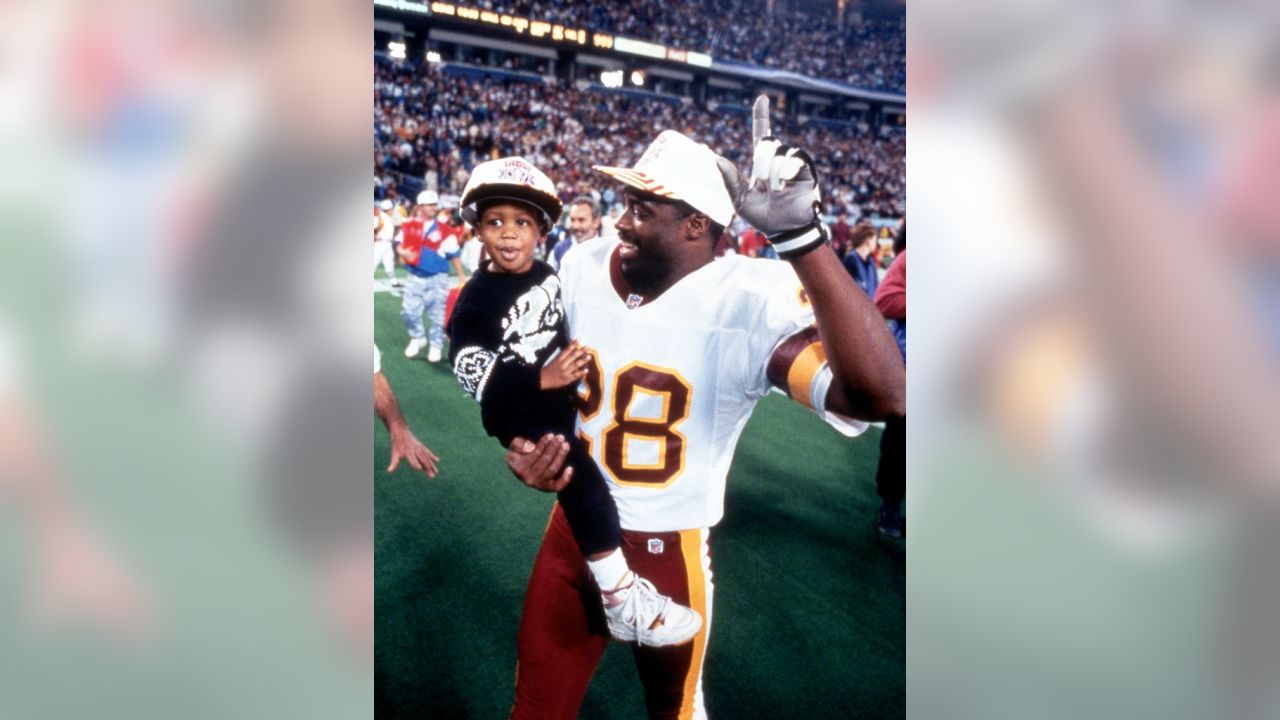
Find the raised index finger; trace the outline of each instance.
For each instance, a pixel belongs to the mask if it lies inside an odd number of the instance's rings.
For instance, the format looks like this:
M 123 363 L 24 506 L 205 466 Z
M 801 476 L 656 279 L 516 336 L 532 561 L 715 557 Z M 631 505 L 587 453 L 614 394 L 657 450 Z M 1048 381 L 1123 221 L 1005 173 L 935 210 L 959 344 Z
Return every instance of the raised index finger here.
M 772 134 L 771 130 L 769 112 L 769 97 L 762 93 L 754 101 L 752 113 L 752 145 L 753 149 L 762 140 Z

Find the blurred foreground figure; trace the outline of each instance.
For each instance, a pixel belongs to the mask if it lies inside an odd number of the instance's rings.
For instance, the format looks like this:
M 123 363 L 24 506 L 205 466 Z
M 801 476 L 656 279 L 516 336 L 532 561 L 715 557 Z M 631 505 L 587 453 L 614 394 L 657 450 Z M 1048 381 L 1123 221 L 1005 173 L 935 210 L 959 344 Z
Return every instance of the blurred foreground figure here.
M 1280 394 L 1275 313 L 1280 225 L 1275 222 L 1275 152 L 1275 122 L 1258 124 L 1275 107 L 1274 10 L 1250 18 L 1245 4 L 1214 14 L 1172 5 L 1117 8 L 1074 4 L 995 4 L 954 12 L 934 3 L 913 7 L 911 107 L 913 156 L 930 158 L 912 178 L 914 236 L 930 248 L 916 264 L 916 340 L 931 345 L 913 367 L 912 481 L 916 550 L 911 602 L 913 690 L 937 716 L 1270 717 L 1277 711 L 1273 688 L 1280 673 L 1280 626 L 1272 616 L 1280 598 L 1280 575 L 1263 556 L 1273 544 L 1280 463 Z M 938 671 L 969 642 L 980 646 L 973 675 L 1002 678 L 997 686 L 948 682 Z
M 358 183 L 351 169 L 368 164 L 368 149 L 352 140 L 367 132 L 367 116 L 350 101 L 350 88 L 368 90 L 367 37 L 353 37 L 352 27 L 367 27 L 368 13 L 344 4 L 316 4 L 283 1 L 259 7 L 249 54 L 262 70 L 254 89 L 264 111 L 216 186 L 218 192 L 203 203 L 205 222 L 194 236 L 179 283 L 181 346 L 194 353 L 187 375 L 204 406 L 252 459 L 275 517 L 305 557 L 340 633 L 372 656 L 372 482 L 368 469 L 372 450 L 368 441 L 368 329 L 373 307 L 365 275 L 357 279 L 349 269 L 367 264 L 367 247 L 354 239 L 367 237 L 367 183 Z
M 137 652 L 124 653 L 92 633 L 26 633 L 20 607 L 0 604 L 0 717 L 316 717 L 369 708 L 368 664 L 333 639 L 358 636 L 359 617 L 372 617 L 372 486 L 368 479 L 368 332 L 371 309 L 367 281 L 345 272 L 367 261 L 367 191 L 356 181 L 345 205 L 341 177 L 367 177 L 367 108 L 344 136 L 344 109 L 367 105 L 369 13 L 344 3 L 204 3 L 109 0 L 89 5 L 20 2 L 0 6 L 1 146 L 0 193 L 0 314 L 12 319 L 26 360 L 15 401 L 6 396 L 0 492 L 27 522 L 0 524 L 33 535 L 33 554 L 0 540 L 0 560 L 13 577 L 42 574 L 38 607 L 59 620 L 70 617 L 149 641 Z M 291 554 L 280 537 L 295 539 L 302 550 Z
M 40 626 L 51 629 L 54 625 L 85 623 L 119 641 L 133 643 L 143 639 L 153 624 L 150 598 L 131 570 L 92 523 L 84 509 L 60 482 L 54 451 L 29 402 L 24 399 L 18 385 L 19 363 L 13 335 L 0 323 L 0 501 L 12 506 L 31 545 L 35 577 L 28 600 L 27 615 Z

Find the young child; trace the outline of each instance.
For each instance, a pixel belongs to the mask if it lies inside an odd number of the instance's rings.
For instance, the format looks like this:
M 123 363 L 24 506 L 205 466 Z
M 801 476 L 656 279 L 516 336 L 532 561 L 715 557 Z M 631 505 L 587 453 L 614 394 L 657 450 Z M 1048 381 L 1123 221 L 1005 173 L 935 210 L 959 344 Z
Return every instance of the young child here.
M 482 425 L 506 447 L 516 435 L 535 440 L 547 433 L 561 434 L 571 444 L 566 464 L 573 469 L 571 481 L 557 497 L 600 592 L 610 633 L 618 640 L 652 646 L 678 645 L 690 641 L 702 626 L 701 615 L 658 593 L 650 583 L 631 572 L 621 550 L 621 531 L 616 508 L 605 481 L 584 445 L 575 437 L 576 385 L 587 374 L 588 350 L 568 339 L 557 276 L 548 264 L 534 259 L 534 251 L 560 217 L 563 208 L 551 179 L 522 158 L 511 157 L 477 164 L 462 195 L 462 217 L 474 227 L 488 257 L 459 294 L 449 325 L 451 363 L 461 386 L 481 404 Z

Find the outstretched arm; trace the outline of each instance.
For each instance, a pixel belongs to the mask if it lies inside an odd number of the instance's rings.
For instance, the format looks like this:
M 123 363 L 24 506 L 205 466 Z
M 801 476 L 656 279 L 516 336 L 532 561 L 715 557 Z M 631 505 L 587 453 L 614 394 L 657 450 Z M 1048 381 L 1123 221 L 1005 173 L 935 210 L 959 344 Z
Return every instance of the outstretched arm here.
M 760 97 L 753 112 L 754 167 L 750 179 L 744 178 L 733 164 L 721 157 L 719 167 L 737 213 L 766 235 L 782 257 L 792 264 L 814 309 L 819 336 L 834 379 L 826 396 L 827 409 L 858 420 L 880 420 L 905 415 L 905 368 L 895 343 L 879 311 L 855 284 L 825 239 L 825 228 L 818 217 L 819 198 L 816 174 L 806 152 L 784 146 L 770 136 L 767 99 Z
M 374 408 L 376 413 L 386 426 L 391 438 L 391 454 L 388 472 L 394 472 L 402 459 L 407 461 L 412 468 L 422 472 L 432 479 L 437 473 L 436 463 L 439 459 L 410 430 L 399 407 L 398 402 L 385 376 L 379 372 L 374 374 Z
M 905 415 L 905 368 L 902 357 L 882 315 L 866 295 L 854 283 L 830 247 L 823 245 L 791 262 L 813 306 L 818 332 L 834 378 L 826 397 L 828 410 L 859 420 L 882 420 Z

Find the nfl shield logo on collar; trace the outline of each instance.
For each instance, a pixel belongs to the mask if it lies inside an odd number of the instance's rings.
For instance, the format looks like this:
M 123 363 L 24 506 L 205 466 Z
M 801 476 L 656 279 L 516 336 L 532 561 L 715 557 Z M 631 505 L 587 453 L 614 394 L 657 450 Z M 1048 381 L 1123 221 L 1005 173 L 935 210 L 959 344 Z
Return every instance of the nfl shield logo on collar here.
M 648 539 L 648 552 L 651 554 L 662 554 L 664 550 L 664 543 L 661 539 L 655 538 Z
M 628 296 L 625 304 L 628 309 L 634 309 L 640 306 L 643 301 L 643 297 L 633 293 Z

